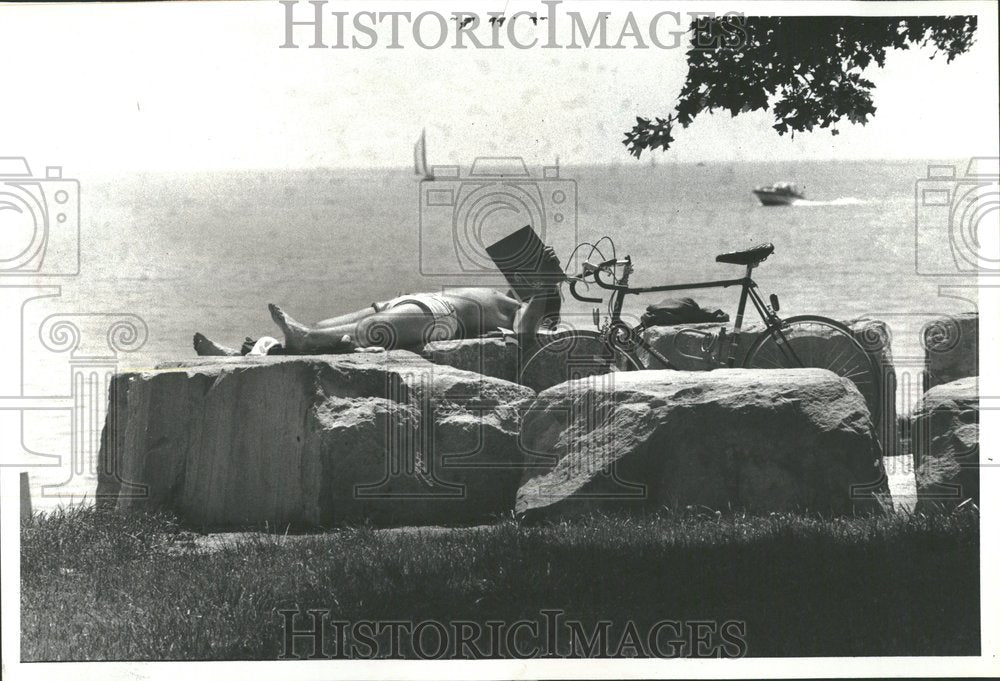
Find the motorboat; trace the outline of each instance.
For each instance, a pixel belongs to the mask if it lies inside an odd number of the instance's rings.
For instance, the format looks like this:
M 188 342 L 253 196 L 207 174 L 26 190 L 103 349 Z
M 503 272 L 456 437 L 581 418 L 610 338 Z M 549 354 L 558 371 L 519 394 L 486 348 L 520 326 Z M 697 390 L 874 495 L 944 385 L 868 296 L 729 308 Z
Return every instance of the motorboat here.
M 789 182 L 781 182 L 768 186 L 757 187 L 751 191 L 758 199 L 763 206 L 785 206 L 794 204 L 797 201 L 805 199 L 803 192 L 793 183 Z

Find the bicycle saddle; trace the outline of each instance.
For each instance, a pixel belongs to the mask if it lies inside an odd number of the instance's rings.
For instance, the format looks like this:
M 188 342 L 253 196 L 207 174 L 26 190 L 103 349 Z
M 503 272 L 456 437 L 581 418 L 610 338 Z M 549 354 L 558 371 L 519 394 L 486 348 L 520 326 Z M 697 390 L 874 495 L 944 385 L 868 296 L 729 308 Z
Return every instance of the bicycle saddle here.
M 741 251 L 737 251 L 721 254 L 716 257 L 717 262 L 741 265 L 755 265 L 764 260 L 775 251 L 774 244 L 766 243 Z

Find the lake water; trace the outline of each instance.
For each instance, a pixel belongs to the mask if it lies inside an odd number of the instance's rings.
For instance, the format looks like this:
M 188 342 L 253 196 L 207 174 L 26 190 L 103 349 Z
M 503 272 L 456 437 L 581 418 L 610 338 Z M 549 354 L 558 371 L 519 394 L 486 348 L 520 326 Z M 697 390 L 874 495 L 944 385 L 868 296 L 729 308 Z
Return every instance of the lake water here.
M 31 302 L 24 312 L 24 395 L 67 395 L 71 355 L 42 346 L 37 328 L 48 315 L 72 313 L 81 333 L 106 338 L 107 313 L 135 315 L 149 328 L 145 343 L 134 352 L 117 354 L 118 368 L 150 366 L 155 362 L 192 356 L 191 335 L 196 330 L 225 343 L 238 344 L 244 337 L 275 334 L 265 304 L 276 301 L 301 321 L 314 321 L 405 292 L 476 283 L 503 285 L 496 274 L 477 272 L 476 225 L 484 242 L 531 220 L 545 220 L 543 235 L 565 262 L 573 239 L 592 241 L 611 234 L 619 255 L 630 253 L 636 264 L 635 286 L 735 277 L 740 269 L 715 263 L 715 254 L 770 240 L 777 250 L 754 274 L 764 293 L 779 293 L 783 315 L 817 313 L 843 319 L 872 315 L 891 324 L 893 353 L 905 376 L 915 376 L 922 357 L 921 329 L 935 315 L 975 310 L 973 295 L 960 289 L 942 296 L 939 286 L 959 282 L 916 274 L 914 184 L 926 175 L 926 161 L 707 164 L 626 163 L 608 167 L 565 167 L 545 178 L 542 168 L 528 168 L 533 179 L 522 178 L 506 199 L 474 220 L 477 184 L 468 177 L 420 185 L 407 170 L 306 170 L 81 177 L 81 272 L 77 277 L 59 279 L 60 296 Z M 93 462 L 79 461 L 77 474 L 70 475 L 70 411 L 61 408 L 28 413 L 23 420 L 24 461 L 54 464 L 32 473 L 34 504 L 42 508 L 93 492 Z M 789 208 L 762 208 L 748 190 L 779 180 L 795 180 L 812 200 Z M 701 304 L 734 312 L 736 290 L 694 292 Z M 589 306 L 567 300 L 565 313 L 589 316 Z M 901 412 L 908 411 L 916 392 L 904 388 L 899 399 Z M 39 486 L 67 480 L 66 484 L 41 496 Z M 457 212 L 462 253 L 456 254 L 454 217 Z M 449 190 L 454 206 L 433 195 L 429 191 Z M 635 299 L 634 314 L 652 300 Z M 86 353 L 80 350 L 74 360 L 86 365 Z

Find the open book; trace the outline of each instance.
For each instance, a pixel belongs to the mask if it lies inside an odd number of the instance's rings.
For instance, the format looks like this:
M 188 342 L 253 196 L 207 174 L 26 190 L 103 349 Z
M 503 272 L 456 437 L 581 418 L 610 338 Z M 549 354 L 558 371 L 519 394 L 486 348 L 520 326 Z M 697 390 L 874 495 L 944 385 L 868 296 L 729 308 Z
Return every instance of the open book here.
M 540 292 L 565 279 L 565 275 L 557 263 L 542 256 L 545 245 L 530 225 L 527 225 L 486 248 L 487 252 L 505 277 L 517 296 L 522 300 L 527 300 Z

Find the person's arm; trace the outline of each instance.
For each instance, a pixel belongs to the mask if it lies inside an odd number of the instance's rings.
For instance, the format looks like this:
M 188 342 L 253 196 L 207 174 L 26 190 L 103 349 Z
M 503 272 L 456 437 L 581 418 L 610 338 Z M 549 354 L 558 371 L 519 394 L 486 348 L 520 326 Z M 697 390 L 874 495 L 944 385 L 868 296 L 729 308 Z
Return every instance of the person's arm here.
M 548 307 L 548 295 L 539 294 L 530 298 L 527 302 L 523 303 L 515 315 L 513 324 L 515 333 L 519 336 L 529 336 L 533 337 L 537 332 L 543 318 Z M 553 290 L 554 295 L 558 296 L 558 290 Z
M 547 318 L 558 318 L 561 305 L 561 299 L 558 281 L 551 281 L 536 294 L 523 303 L 514 318 L 514 330 L 518 337 L 534 339 L 543 320 Z M 546 247 L 543 252 L 545 257 L 559 266 L 559 260 L 551 247 Z

